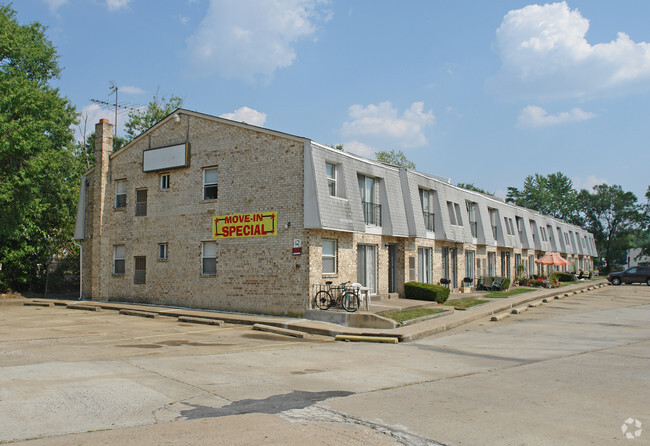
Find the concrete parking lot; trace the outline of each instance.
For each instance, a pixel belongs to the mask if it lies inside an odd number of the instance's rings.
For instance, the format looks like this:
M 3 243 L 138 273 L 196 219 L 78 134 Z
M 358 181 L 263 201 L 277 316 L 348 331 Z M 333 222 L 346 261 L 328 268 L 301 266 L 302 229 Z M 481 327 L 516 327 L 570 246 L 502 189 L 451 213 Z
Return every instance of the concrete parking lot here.
M 647 397 L 650 379 L 650 286 L 630 285 L 600 289 L 559 300 L 496 323 L 483 319 L 424 339 L 399 345 L 333 342 L 331 338 L 315 336 L 299 339 L 251 330 L 251 326 L 229 325 L 218 327 L 181 323 L 171 318 L 143 319 L 111 311 L 93 312 L 55 307 L 38 308 L 0 302 L 0 441 L 31 445 L 78 444 L 431 444 L 460 445 L 549 444 L 650 444 L 650 404 Z

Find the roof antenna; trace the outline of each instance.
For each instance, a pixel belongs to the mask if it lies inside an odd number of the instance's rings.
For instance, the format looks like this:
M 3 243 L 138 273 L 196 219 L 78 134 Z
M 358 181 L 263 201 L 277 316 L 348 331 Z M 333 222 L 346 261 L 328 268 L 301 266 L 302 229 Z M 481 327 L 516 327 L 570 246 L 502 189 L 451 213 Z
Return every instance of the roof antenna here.
M 114 106 L 115 112 L 115 117 L 114 136 L 117 137 L 118 117 L 118 108 L 123 108 L 134 112 L 138 112 L 136 108 L 118 104 L 118 91 L 119 89 L 113 80 L 109 81 L 111 93 L 108 95 L 115 93 L 115 103 L 113 104 L 105 101 L 94 99 L 90 99 L 91 103 L 92 102 L 109 106 Z

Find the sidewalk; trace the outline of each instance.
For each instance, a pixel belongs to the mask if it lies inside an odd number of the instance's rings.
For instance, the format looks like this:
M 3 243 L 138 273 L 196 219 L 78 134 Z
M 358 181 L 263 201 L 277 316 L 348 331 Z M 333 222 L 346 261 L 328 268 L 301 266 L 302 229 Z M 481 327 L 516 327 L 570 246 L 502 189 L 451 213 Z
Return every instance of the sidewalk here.
M 47 299 L 19 300 L 27 304 L 36 304 L 78 307 L 85 306 L 91 309 L 99 308 L 118 311 L 129 310 L 157 316 L 196 318 L 205 322 L 219 320 L 226 323 L 251 325 L 262 324 L 313 334 L 333 337 L 338 335 L 349 336 L 362 336 L 396 338 L 401 342 L 407 342 L 435 334 L 483 318 L 510 311 L 515 308 L 533 302 L 540 302 L 544 299 L 562 298 L 599 288 L 608 285 L 606 280 L 582 282 L 559 288 L 549 289 L 541 289 L 505 298 L 488 298 L 490 302 L 472 307 L 466 310 L 450 312 L 438 317 L 429 318 L 419 322 L 390 329 L 376 329 L 348 327 L 331 323 L 312 320 L 249 314 L 225 313 L 215 311 L 165 307 L 149 305 L 91 301 L 74 301 Z M 372 300 L 368 314 L 394 310 L 419 307 L 436 307 L 452 309 L 452 307 L 439 306 L 435 303 L 406 299 Z M 450 295 L 450 300 L 469 297 L 484 298 L 485 292 Z

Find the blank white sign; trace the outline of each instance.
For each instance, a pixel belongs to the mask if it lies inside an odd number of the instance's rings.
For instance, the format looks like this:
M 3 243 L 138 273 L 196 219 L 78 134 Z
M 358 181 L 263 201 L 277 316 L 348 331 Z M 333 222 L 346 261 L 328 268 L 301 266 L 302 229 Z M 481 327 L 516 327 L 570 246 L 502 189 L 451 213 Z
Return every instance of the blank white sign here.
M 185 167 L 187 166 L 187 151 L 186 144 L 177 145 L 143 151 L 143 171 L 147 172 L 159 170 L 165 170 L 174 168 Z

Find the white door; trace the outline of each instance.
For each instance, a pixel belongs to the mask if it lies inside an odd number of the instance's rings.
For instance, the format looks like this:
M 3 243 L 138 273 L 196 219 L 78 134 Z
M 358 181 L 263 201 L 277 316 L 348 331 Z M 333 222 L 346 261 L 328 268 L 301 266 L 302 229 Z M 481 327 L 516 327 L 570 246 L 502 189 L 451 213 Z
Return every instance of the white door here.
M 358 253 L 358 261 L 357 265 L 358 273 L 357 281 L 365 287 L 370 288 L 370 294 L 377 294 L 377 258 L 376 260 L 377 252 L 376 245 L 357 245 Z

